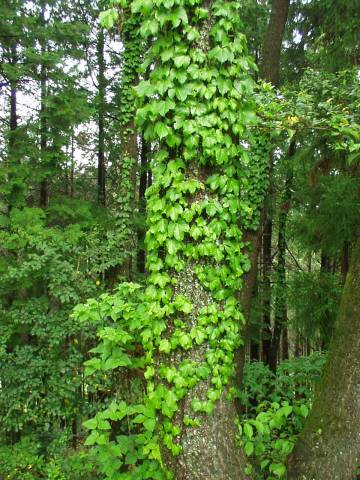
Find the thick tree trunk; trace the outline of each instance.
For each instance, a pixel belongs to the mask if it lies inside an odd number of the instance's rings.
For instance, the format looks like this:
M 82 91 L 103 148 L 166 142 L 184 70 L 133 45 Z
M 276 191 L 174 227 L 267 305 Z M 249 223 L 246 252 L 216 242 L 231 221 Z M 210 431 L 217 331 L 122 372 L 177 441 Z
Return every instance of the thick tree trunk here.
M 312 410 L 289 462 L 289 480 L 354 480 L 356 476 L 356 467 L 360 459 L 360 384 L 359 380 L 360 364 L 360 251 L 360 240 L 358 240 L 351 259 L 350 269 L 347 276 L 339 312 L 330 348 L 323 378 L 317 392 Z
M 104 30 L 100 27 L 99 29 L 97 43 L 98 71 L 98 155 L 97 178 L 97 193 L 98 203 L 101 205 L 105 205 L 106 199 L 106 184 L 105 186 L 106 178 L 105 151 L 105 120 L 106 98 L 105 60 L 104 57 Z
M 227 399 L 228 388 L 226 388 L 211 414 L 197 414 L 196 417 L 201 420 L 201 425 L 197 427 L 187 427 L 182 433 L 179 441 L 183 449 L 183 454 L 178 457 L 174 457 L 165 451 L 166 464 L 173 471 L 175 480 L 245 480 L 244 469 L 246 462 L 244 455 L 236 444 L 236 438 L 237 428 L 234 421 L 237 416 L 236 404 L 231 400 Z M 189 263 L 185 270 L 180 273 L 177 279 L 177 284 L 174 294 L 186 296 L 194 306 L 193 313 L 194 326 L 200 309 L 214 303 L 210 292 L 201 285 L 194 271 L 197 265 Z M 194 397 L 206 401 L 208 389 L 212 389 L 211 376 L 196 385 L 181 403 L 180 409 L 175 415 L 173 422 L 179 425 L 183 425 L 185 415 L 193 416 L 192 403 Z M 195 362 L 199 365 L 206 361 L 208 343 L 192 348 L 188 352 L 180 355 L 176 352 L 171 360 L 172 365 L 176 367 L 185 360 Z

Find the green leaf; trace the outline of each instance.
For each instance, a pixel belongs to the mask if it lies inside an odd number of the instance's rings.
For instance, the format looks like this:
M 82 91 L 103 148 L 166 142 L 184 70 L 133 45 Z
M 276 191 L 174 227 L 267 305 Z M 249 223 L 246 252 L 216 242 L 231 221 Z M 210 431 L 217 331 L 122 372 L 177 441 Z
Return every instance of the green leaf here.
M 300 412 L 301 414 L 305 419 L 308 415 L 309 411 L 308 407 L 304 404 L 303 403 L 300 407 Z
M 251 456 L 254 451 L 254 444 L 251 442 L 246 442 L 244 447 L 244 451 L 247 456 Z
M 151 84 L 150 81 L 141 81 L 134 89 L 138 97 L 149 97 L 153 95 L 154 93 L 154 88 Z
M 245 423 L 243 428 L 245 436 L 249 439 L 251 439 L 253 436 L 253 430 L 252 426 L 248 423 Z
M 159 351 L 162 352 L 163 352 L 168 354 L 171 350 L 171 345 L 168 339 L 162 339 L 160 342 L 159 347 Z
M 271 463 L 269 469 L 271 473 L 273 473 L 280 478 L 283 477 L 286 471 L 286 468 L 284 464 L 280 463 Z
M 187 67 L 190 63 L 191 60 L 189 56 L 185 55 L 179 55 L 181 56 L 176 56 L 174 59 L 174 63 L 177 68 L 183 67 Z
M 113 27 L 119 16 L 118 11 L 114 8 L 113 8 L 99 13 L 99 21 L 102 26 L 109 30 Z
M 171 129 L 166 124 L 161 122 L 157 122 L 155 126 L 155 132 L 159 138 L 161 141 L 161 139 L 166 137 L 171 133 Z

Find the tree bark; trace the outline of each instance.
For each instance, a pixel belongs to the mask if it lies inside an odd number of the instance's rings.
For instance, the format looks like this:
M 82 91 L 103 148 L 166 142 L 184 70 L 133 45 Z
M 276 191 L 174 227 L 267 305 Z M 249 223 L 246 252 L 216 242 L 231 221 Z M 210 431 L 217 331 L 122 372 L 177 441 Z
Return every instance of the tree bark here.
M 272 266 L 272 220 L 269 212 L 269 208 L 267 208 L 267 215 L 264 223 L 262 245 L 262 289 L 263 299 L 262 303 L 263 323 L 263 360 L 265 364 L 270 365 L 271 361 L 271 346 L 272 338 L 271 315 L 271 282 L 270 278 Z M 270 193 L 268 197 L 272 197 Z
M 105 120 L 106 98 L 105 60 L 104 57 L 104 33 L 103 28 L 99 27 L 97 42 L 98 72 L 98 155 L 97 178 L 97 193 L 98 203 L 104 206 L 106 202 L 106 176 L 105 153 Z
M 263 45 L 262 60 L 260 67 L 260 77 L 264 80 L 275 86 L 278 86 L 279 80 L 279 71 L 280 63 L 281 45 L 289 8 L 290 0 L 273 0 L 270 18 Z
M 150 146 L 142 136 L 141 149 L 141 153 L 140 157 L 141 165 L 139 185 L 139 212 L 144 218 L 144 222 L 145 224 L 146 203 L 145 194 L 146 190 L 149 185 L 148 179 L 149 173 L 149 160 Z M 145 236 L 145 228 L 141 225 L 138 230 L 138 243 L 137 264 L 138 272 L 144 274 L 145 272 L 145 262 L 146 258 L 144 242 Z
M 289 168 L 286 173 L 285 188 L 280 200 L 281 202 L 278 223 L 278 233 L 277 248 L 278 252 L 277 256 L 276 277 L 277 288 L 274 303 L 274 325 L 269 348 L 269 366 L 272 371 L 276 371 L 279 354 L 281 336 L 281 332 L 287 328 L 287 311 L 286 288 L 286 267 L 285 263 L 286 257 L 286 230 L 287 218 L 291 203 L 292 195 L 291 191 L 293 175 L 292 168 Z M 293 140 L 289 147 L 288 155 L 290 159 L 295 153 L 296 144 Z
M 263 45 L 262 59 L 260 67 L 260 77 L 276 87 L 279 83 L 279 77 L 281 46 L 283 35 L 288 14 L 290 0 L 273 0 L 270 18 Z M 271 262 L 272 220 L 269 208 L 266 208 L 265 221 L 263 229 L 263 290 L 264 294 L 263 313 L 263 322 L 265 326 L 264 331 L 265 337 L 263 341 L 263 348 L 264 362 L 273 367 L 276 360 L 272 346 L 272 339 L 273 335 L 271 325 L 271 285 L 270 281 L 271 267 Z M 270 187 L 268 197 L 268 204 L 271 202 L 272 193 Z M 272 158 L 269 162 L 272 163 Z
M 283 34 L 287 18 L 290 0 L 273 0 L 271 14 L 262 50 L 262 61 L 260 67 L 260 75 L 262 79 L 271 83 L 276 86 L 278 82 L 280 62 L 281 46 Z M 252 294 L 256 280 L 257 272 L 257 260 L 260 249 L 262 231 L 261 227 L 257 233 L 248 232 L 249 250 L 252 268 L 245 276 L 243 289 L 241 295 L 243 311 L 247 321 L 250 307 Z M 243 366 L 245 362 L 245 349 L 243 348 L 236 354 L 237 364 L 236 375 L 238 388 L 241 388 L 242 384 L 243 370 Z M 261 225 L 263 225 L 266 217 L 265 210 L 263 210 L 261 216 Z
M 48 166 L 47 147 L 48 139 L 46 111 L 47 83 L 47 68 L 44 59 L 41 60 L 40 75 L 40 89 L 41 93 L 40 120 L 40 146 L 42 165 L 43 172 L 42 173 L 42 179 L 40 183 L 40 199 L 39 203 L 42 208 L 46 208 L 48 201 Z M 42 1 L 40 16 L 40 23 L 43 29 L 45 27 L 45 5 Z M 46 52 L 46 47 L 45 40 L 41 40 L 41 55 L 44 56 Z
M 330 346 L 328 359 L 323 378 L 316 393 L 314 404 L 294 451 L 289 460 L 288 480 L 353 480 L 356 476 L 356 468 L 360 458 L 360 384 L 359 380 L 360 364 L 360 261 L 360 240 L 357 241 L 352 257 L 349 271 L 347 276 L 339 312 Z

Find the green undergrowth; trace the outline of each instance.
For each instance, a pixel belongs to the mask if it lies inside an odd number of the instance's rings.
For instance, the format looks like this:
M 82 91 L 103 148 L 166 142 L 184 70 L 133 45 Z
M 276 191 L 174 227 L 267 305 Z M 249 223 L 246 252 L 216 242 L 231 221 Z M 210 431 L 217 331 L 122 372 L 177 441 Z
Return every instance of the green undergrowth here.
M 239 426 L 240 442 L 249 460 L 247 467 L 247 473 L 255 480 L 273 480 L 286 478 L 286 459 L 293 449 L 298 436 L 311 409 L 315 386 L 321 375 L 326 355 L 315 353 L 311 356 L 284 361 L 279 365 L 276 375 L 262 362 L 253 362 L 246 365 L 244 373 L 244 388 L 240 395 L 245 412 L 243 420 Z
M 33 480 L 37 479 L 56 480 L 94 480 L 98 478 L 96 471 L 95 463 L 92 452 L 83 449 L 75 450 L 69 448 L 69 439 L 63 434 L 60 438 L 53 441 L 46 445 L 38 438 L 34 435 L 24 436 L 20 441 L 15 444 L 0 444 L 0 476 L 1 480 Z

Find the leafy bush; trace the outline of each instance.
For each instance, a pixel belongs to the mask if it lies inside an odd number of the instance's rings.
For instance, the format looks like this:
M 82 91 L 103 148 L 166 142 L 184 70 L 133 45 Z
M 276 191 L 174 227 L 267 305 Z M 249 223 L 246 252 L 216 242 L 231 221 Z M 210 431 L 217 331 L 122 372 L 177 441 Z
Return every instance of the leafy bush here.
M 14 445 L 0 445 L 0 478 L 3 480 L 33 480 L 37 479 L 56 480 L 93 480 L 101 478 L 97 475 L 95 464 L 91 453 L 83 450 L 75 451 L 69 451 L 64 448 L 55 453 L 48 455 L 42 453 L 42 446 L 40 442 L 32 436 L 26 436 Z M 54 445 L 49 445 L 49 451 L 54 450 L 58 443 L 54 441 Z
M 325 359 L 324 355 L 317 353 L 309 357 L 290 360 L 282 362 L 275 375 L 266 365 L 260 362 L 254 362 L 246 365 L 244 373 L 244 388 L 240 396 L 246 412 L 243 422 L 239 426 L 240 442 L 251 462 L 247 467 L 247 473 L 254 476 L 258 480 L 273 480 L 285 477 L 286 471 L 285 462 L 288 455 L 292 452 L 298 436 L 310 411 L 316 383 L 320 377 Z

